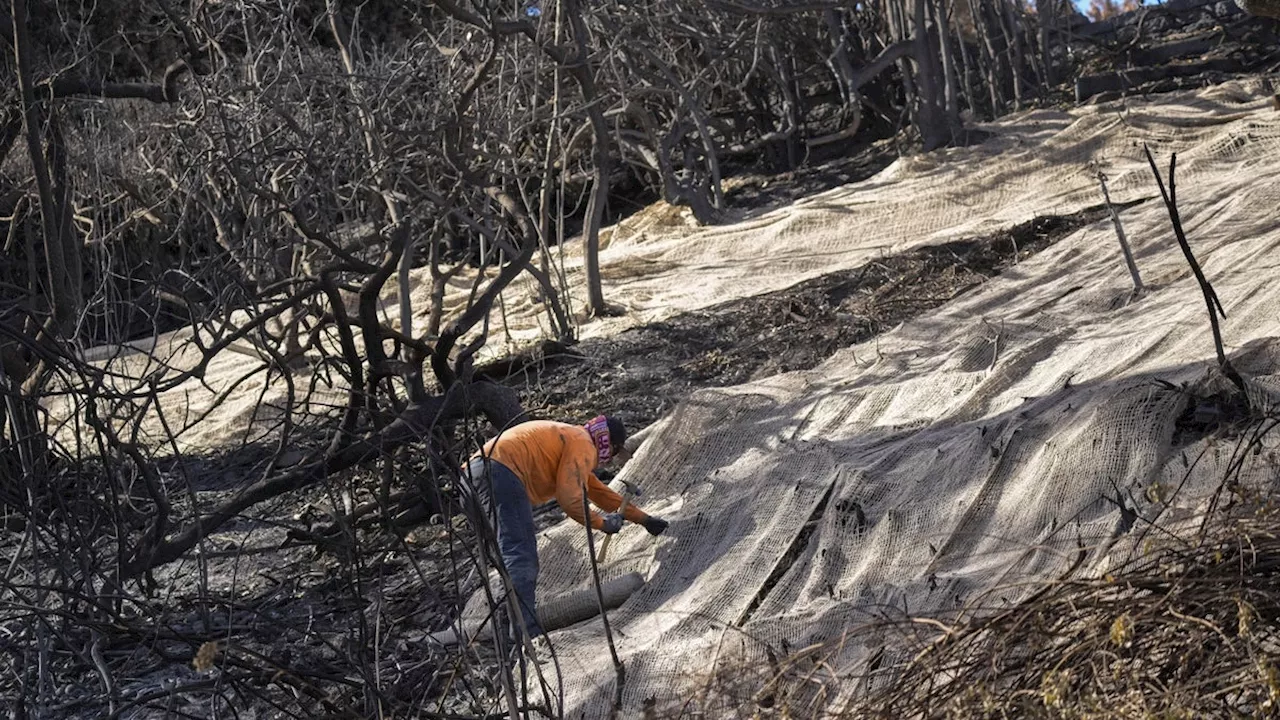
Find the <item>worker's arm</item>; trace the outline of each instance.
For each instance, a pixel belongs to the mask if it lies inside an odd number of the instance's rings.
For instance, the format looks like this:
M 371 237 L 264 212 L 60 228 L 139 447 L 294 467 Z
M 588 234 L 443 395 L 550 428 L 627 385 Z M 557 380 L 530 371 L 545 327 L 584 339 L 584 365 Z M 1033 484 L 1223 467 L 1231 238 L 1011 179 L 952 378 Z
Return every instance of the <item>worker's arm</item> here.
M 587 519 L 584 515 L 584 510 L 590 513 L 590 527 L 597 530 L 601 529 L 603 520 L 599 515 L 584 508 L 584 500 L 587 478 L 594 479 L 593 471 L 596 464 L 596 452 L 594 446 L 587 442 L 567 445 L 564 450 L 557 476 L 556 497 L 558 503 L 567 516 L 583 525 L 587 525 Z
M 621 504 L 622 497 L 598 479 L 593 472 L 587 480 L 587 496 L 594 505 L 607 512 L 617 512 Z M 623 513 L 626 520 L 633 523 L 642 524 L 650 517 L 636 506 L 633 500 L 629 501 Z

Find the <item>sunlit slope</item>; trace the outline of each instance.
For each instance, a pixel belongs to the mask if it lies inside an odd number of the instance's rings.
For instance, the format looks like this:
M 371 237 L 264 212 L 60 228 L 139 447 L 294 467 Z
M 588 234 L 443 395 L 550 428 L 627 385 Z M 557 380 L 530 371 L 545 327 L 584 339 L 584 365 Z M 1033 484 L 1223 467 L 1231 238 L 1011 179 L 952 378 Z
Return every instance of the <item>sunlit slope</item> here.
M 672 520 L 669 534 L 655 540 L 636 528 L 623 532 L 605 576 L 638 570 L 649 582 L 610 618 L 628 672 L 622 695 L 627 711 L 691 703 L 714 717 L 750 714 L 754 708 L 719 695 L 738 680 L 749 696 L 773 676 L 790 651 L 829 642 L 810 680 L 782 688 L 821 705 L 837 701 L 833 688 L 853 692 L 870 656 L 885 664 L 902 659 L 892 632 L 848 636 L 874 620 L 1008 606 L 1064 572 L 1095 573 L 1144 548 L 1154 522 L 1166 533 L 1195 525 L 1237 449 L 1232 440 L 1204 436 L 1195 428 L 1216 409 L 1192 397 L 1221 391 L 1204 299 L 1174 239 L 1164 205 L 1152 199 L 1122 213 L 1147 291 L 1136 299 L 1109 220 L 1089 226 L 963 297 L 809 370 L 695 395 L 666 418 L 624 472 L 645 488 L 648 506 Z M 863 261 L 879 250 L 993 229 L 1038 213 L 1073 211 L 1097 199 L 1089 162 L 1104 166 L 1118 200 L 1157 194 L 1140 145 L 1148 141 L 1165 169 L 1172 150 L 1179 152 L 1178 193 L 1187 235 L 1223 303 L 1226 350 L 1245 378 L 1255 408 L 1276 402 L 1280 389 L 1280 115 L 1246 85 L 1232 84 L 1198 92 L 1064 113 L 1032 113 L 991 126 L 999 136 L 986 146 L 921 159 L 738 228 L 710 230 L 684 250 L 663 239 L 658 256 L 718 271 L 667 292 L 668 303 L 693 308 L 711 286 L 724 295 L 773 288 L 768 247 L 779 249 L 794 281 L 822 261 L 834 268 Z M 596 621 L 554 635 L 574 711 L 600 717 L 613 702 L 615 677 Z M 554 595 L 588 578 L 581 529 L 567 522 L 543 538 L 541 594 Z M 1270 488 L 1280 458 L 1270 445 L 1242 457 L 1241 485 Z M 746 256 L 716 264 L 715 241 Z M 660 287 L 657 278 L 637 279 L 622 287 Z M 614 247 L 613 254 L 642 253 L 644 244 Z

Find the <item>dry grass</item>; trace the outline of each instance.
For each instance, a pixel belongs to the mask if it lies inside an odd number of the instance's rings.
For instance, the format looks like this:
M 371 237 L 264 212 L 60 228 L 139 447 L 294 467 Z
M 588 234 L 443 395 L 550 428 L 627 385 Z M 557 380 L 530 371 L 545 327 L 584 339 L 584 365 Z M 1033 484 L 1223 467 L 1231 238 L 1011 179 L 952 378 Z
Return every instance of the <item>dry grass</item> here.
M 1222 521 L 1202 543 L 1191 545 L 1170 544 L 1120 572 L 1096 579 L 1063 581 L 1048 587 L 1030 602 L 994 616 L 958 624 L 933 638 L 890 687 L 858 701 L 851 715 L 866 717 L 1052 717 L 1056 718 L 1271 717 L 1280 709 L 1280 675 L 1275 664 L 1280 642 L 1280 512 L 1269 502 L 1257 506 L 1252 514 Z

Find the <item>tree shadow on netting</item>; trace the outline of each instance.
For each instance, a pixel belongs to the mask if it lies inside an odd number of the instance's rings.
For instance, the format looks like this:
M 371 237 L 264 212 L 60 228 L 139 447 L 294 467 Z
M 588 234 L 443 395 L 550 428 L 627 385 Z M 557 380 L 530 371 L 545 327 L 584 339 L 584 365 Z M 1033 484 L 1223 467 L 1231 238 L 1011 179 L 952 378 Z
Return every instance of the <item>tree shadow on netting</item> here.
M 764 552 L 775 563 L 789 563 L 775 587 L 764 589 L 758 605 L 778 615 L 759 614 L 749 619 L 752 629 L 787 622 L 790 616 L 802 617 L 817 602 L 853 607 L 878 597 L 877 587 L 901 586 L 912 600 L 892 619 L 860 623 L 869 628 L 891 623 L 907 646 L 959 617 L 978 618 L 1032 602 L 1044 582 L 1086 576 L 1105 562 L 1121 567 L 1139 560 L 1151 542 L 1174 543 L 1196 503 L 1232 494 L 1218 487 L 1224 473 L 1259 472 L 1266 460 L 1182 459 L 1189 449 L 1212 456 L 1220 446 L 1259 446 L 1268 412 L 1260 400 L 1267 392 L 1265 384 L 1253 384 L 1259 393 L 1246 401 L 1232 383 L 1201 364 L 1189 364 L 1120 379 L 1070 385 L 1042 397 L 1025 399 L 1021 407 L 987 417 L 863 433 L 830 441 L 842 472 L 834 481 L 830 500 L 816 516 L 796 518 L 793 539 L 800 539 L 804 525 L 816 523 L 798 550 L 785 543 Z M 635 595 L 622 612 L 657 608 L 705 583 L 706 556 L 673 543 L 662 549 L 648 588 Z M 681 522 L 713 524 L 714 547 L 731 551 L 760 528 L 731 516 L 742 511 L 730 506 L 699 509 L 686 490 L 683 516 L 671 525 L 678 538 Z M 669 651 L 710 633 L 707 617 L 731 627 L 741 618 L 726 616 L 713 589 L 699 609 L 663 629 L 661 645 Z M 1263 341 L 1235 353 L 1231 361 L 1246 376 L 1273 374 L 1280 363 L 1276 343 Z M 754 422 L 775 432 L 787 426 L 820 389 L 809 387 L 801 400 L 776 405 L 773 418 Z M 806 636 L 802 633 L 790 642 L 766 643 L 777 673 Z M 708 478 L 717 471 L 702 456 L 686 468 Z M 821 562 L 824 549 L 850 548 L 838 562 Z M 948 473 L 966 472 L 975 482 L 936 482 Z M 841 516 L 860 515 L 854 534 L 841 529 Z M 769 484 L 774 478 L 747 475 L 731 482 Z M 968 505 L 958 513 L 940 511 L 959 497 Z M 972 583 L 963 578 L 985 563 L 1001 567 L 980 569 Z M 750 596 L 763 587 L 751 585 L 733 590 Z M 858 555 L 891 550 L 877 562 Z M 1056 445 L 1051 463 L 1033 463 Z M 954 598 L 944 603 L 929 597 L 932 591 Z M 833 679 L 857 674 L 847 669 L 832 673 Z M 821 648 L 835 641 L 829 637 L 813 640 Z M 853 657 L 844 641 L 841 658 Z M 850 626 L 833 633 L 844 640 Z M 731 492 L 726 480 L 716 494 Z M 650 637 L 640 645 L 655 647 Z

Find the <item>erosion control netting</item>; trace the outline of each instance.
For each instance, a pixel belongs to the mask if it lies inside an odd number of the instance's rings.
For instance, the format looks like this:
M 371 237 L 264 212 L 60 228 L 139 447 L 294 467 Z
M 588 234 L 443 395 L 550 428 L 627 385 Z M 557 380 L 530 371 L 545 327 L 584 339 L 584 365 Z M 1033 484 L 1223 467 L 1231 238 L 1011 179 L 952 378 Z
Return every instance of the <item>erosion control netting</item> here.
M 826 642 L 825 663 L 802 679 L 777 685 L 799 712 L 838 707 L 841 694 L 865 689 L 863 661 L 874 655 L 885 669 L 904 657 L 893 636 L 860 631 L 877 619 L 946 614 L 964 608 L 998 608 L 1027 597 L 1037 579 L 1103 571 L 1145 549 L 1134 537 L 1154 520 L 1168 530 L 1194 521 L 1224 476 L 1236 445 L 1228 438 L 1186 431 L 1186 413 L 1230 386 L 1212 370 L 1214 353 L 1203 300 L 1158 199 L 1124 211 L 1123 218 L 1147 291 L 1136 299 L 1109 220 L 1089 226 L 940 310 L 843 352 L 816 368 L 722 390 L 699 392 L 662 421 L 622 474 L 645 488 L 644 507 L 673 521 L 668 534 L 656 540 L 630 526 L 616 540 L 604 577 L 638 571 L 648 582 L 610 617 L 626 669 L 622 698 L 626 713 L 700 709 L 714 716 L 752 713 L 750 699 L 796 650 Z M 953 152 L 959 162 L 922 167 L 930 158 L 802 205 L 773 227 L 764 221 L 734 250 L 759 259 L 755 288 L 768 286 L 761 246 L 773 248 L 789 279 L 872 253 L 873 237 L 888 247 L 954 232 L 973 233 L 1035 213 L 1076 209 L 1097 199 L 1085 162 L 1104 161 L 1118 200 L 1155 194 L 1139 141 L 1150 141 L 1162 161 L 1179 152 L 1178 192 L 1187 234 L 1227 313 L 1222 332 L 1256 408 L 1274 404 L 1280 388 L 1280 116 L 1246 85 L 1234 84 L 1149 104 L 1026 115 L 991 147 Z M 598 619 L 553 634 L 572 716 L 602 717 L 614 702 L 615 681 Z M 587 583 L 589 575 L 582 529 L 567 522 L 542 536 L 540 596 L 550 597 Z M 725 256 L 715 273 L 710 241 L 668 251 L 709 273 L 668 292 L 693 302 L 704 293 L 739 294 L 749 276 Z M 1247 458 L 1239 479 L 1245 485 L 1276 482 L 1274 447 Z M 837 203 L 849 214 L 836 232 L 814 220 Z M 876 222 L 882 231 L 847 238 L 841 233 Z M 1137 510 L 1134 523 L 1120 505 Z
M 1100 204 L 1094 164 L 1107 171 L 1112 198 L 1119 204 L 1155 195 L 1153 183 L 1139 153 L 1145 141 L 1163 158 L 1177 150 L 1188 201 L 1227 197 L 1224 183 L 1272 171 L 1278 138 L 1276 113 L 1269 106 L 1272 82 L 1262 79 L 1228 83 L 1198 92 L 1096 105 L 1068 111 L 1034 110 L 980 126 L 994 135 L 984 144 L 900 159 L 878 175 L 767 212 L 743 214 L 736 222 L 695 229 L 684 212 L 660 205 L 640 213 L 608 231 L 600 259 L 608 301 L 627 310 L 622 317 L 590 321 L 579 330 L 582 338 L 603 335 L 732 299 L 778 290 L 832 271 L 858 267 L 884 254 L 940 242 L 990 234 L 1038 216 L 1068 214 Z M 238 441 L 279 420 L 276 408 L 286 405 L 286 383 L 276 381 L 267 385 L 262 373 L 241 381 L 247 359 L 236 352 L 224 352 L 196 379 L 161 394 L 170 428 L 182 428 L 177 447 L 197 451 Z M 490 329 L 490 352 L 501 353 L 507 332 L 516 343 L 534 341 L 549 324 L 535 283 L 525 276 L 508 291 Z M 110 361 L 113 371 L 134 376 L 163 363 L 178 371 L 194 366 L 200 356 L 185 329 L 144 344 L 156 357 L 133 351 Z M 316 378 L 305 368 L 294 375 L 298 408 L 327 413 L 346 402 L 345 389 L 327 376 Z M 420 268 L 411 276 L 415 328 L 422 329 L 431 304 L 429 271 Z M 576 311 L 584 307 L 580 294 L 585 286 L 576 242 L 563 262 Z M 457 275 L 446 297 L 447 308 L 457 312 L 472 294 L 473 278 Z M 398 326 L 398 289 L 391 287 L 381 312 L 386 324 Z M 154 439 L 167 437 L 157 417 L 148 417 L 141 430 Z M 1264 206 L 1240 208 L 1242 216 L 1264 215 Z M 1114 239 L 1099 238 L 1108 261 Z M 112 356 L 111 348 L 99 348 L 95 357 Z M 220 396 L 234 389 L 226 403 Z

